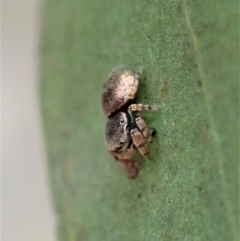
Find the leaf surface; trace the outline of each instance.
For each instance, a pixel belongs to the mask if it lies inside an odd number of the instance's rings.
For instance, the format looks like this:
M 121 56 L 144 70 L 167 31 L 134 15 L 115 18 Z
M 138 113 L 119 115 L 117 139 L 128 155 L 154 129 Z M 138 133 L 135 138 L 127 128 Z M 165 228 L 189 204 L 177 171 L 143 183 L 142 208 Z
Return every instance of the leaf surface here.
M 239 214 L 238 184 L 239 158 L 239 65 L 239 47 L 236 41 L 239 37 L 237 20 L 239 14 L 237 2 L 199 0 L 195 1 L 130 0 L 113 1 L 81 0 L 50 0 L 46 2 L 43 29 L 41 68 L 41 92 L 43 116 L 49 157 L 49 164 L 54 204 L 59 217 L 59 240 L 70 241 L 97 241 L 101 240 L 108 241 L 199 240 L 238 240 Z M 140 160 L 142 167 L 138 179 L 134 181 L 128 179 L 123 169 L 108 154 L 104 141 L 106 118 L 101 109 L 100 102 L 103 85 L 107 76 L 111 69 L 125 62 L 134 69 L 143 66 L 145 71 L 140 83 L 138 98 L 138 103 L 159 104 L 163 107 L 159 112 L 144 112 L 145 123 L 157 130 L 157 148 L 151 147 L 152 160 L 148 162 L 138 155 L 136 159 Z

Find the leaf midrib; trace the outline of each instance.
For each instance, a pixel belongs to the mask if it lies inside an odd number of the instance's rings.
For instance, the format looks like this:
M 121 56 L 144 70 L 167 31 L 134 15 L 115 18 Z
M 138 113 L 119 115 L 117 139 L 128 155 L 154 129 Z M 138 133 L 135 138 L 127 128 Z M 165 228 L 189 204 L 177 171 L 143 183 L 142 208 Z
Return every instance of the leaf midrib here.
M 187 7 L 186 0 L 183 0 L 183 11 L 187 27 L 193 44 L 193 48 L 198 71 L 202 84 L 202 91 L 204 96 L 204 100 L 207 112 L 207 116 L 208 118 L 211 131 L 215 148 L 217 154 L 218 166 L 218 170 L 221 181 L 222 188 L 224 193 L 224 202 L 226 207 L 227 213 L 227 218 L 234 240 L 237 240 L 238 237 L 236 224 L 234 221 L 233 208 L 227 194 L 227 184 L 226 177 L 223 166 L 224 160 L 223 155 L 221 151 L 219 140 L 219 137 L 217 132 L 215 123 L 213 119 L 212 107 L 211 104 L 210 97 L 209 93 L 207 89 L 207 80 L 202 61 L 198 42 L 196 35 L 194 33 L 190 18 Z

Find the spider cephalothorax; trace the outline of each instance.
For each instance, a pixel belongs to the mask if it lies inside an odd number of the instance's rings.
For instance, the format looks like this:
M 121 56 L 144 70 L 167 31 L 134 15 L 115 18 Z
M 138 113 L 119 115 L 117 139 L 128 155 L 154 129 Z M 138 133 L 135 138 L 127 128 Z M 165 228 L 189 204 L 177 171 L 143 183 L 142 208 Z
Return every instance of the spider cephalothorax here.
M 150 155 L 148 147 L 145 140 L 146 139 L 151 143 L 153 143 L 153 138 L 156 133 L 154 129 L 150 132 L 145 123 L 142 117 L 138 114 L 144 110 L 156 110 L 160 107 L 155 105 L 131 104 L 128 103 L 135 98 L 139 82 L 140 77 L 142 73 L 142 69 L 135 74 L 129 69 L 123 66 L 121 66 L 111 72 L 105 85 L 102 97 L 102 106 L 105 113 L 109 118 L 107 123 L 105 135 L 109 152 L 113 157 L 124 165 L 128 172 L 129 178 L 134 178 L 137 176 L 139 168 L 139 163 L 131 160 L 131 159 L 137 150 L 148 159 L 150 159 Z

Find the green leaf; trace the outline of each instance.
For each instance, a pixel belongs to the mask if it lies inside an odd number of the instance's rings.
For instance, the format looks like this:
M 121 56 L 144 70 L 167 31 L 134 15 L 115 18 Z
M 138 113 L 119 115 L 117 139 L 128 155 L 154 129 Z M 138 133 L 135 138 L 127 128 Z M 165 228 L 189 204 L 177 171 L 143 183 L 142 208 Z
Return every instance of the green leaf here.
M 198 0 L 194 1 L 130 0 L 113 1 L 81 0 L 50 0 L 46 2 L 43 29 L 41 69 L 41 88 L 42 106 L 49 159 L 50 174 L 54 204 L 59 218 L 59 239 L 69 241 L 100 241 L 195 240 L 238 240 L 239 214 L 238 184 L 239 156 L 239 70 L 238 22 L 239 12 L 237 2 Z M 136 159 L 140 161 L 142 166 L 139 177 L 134 182 L 128 179 L 122 167 L 109 156 L 104 141 L 106 118 L 102 112 L 100 102 L 103 85 L 110 70 L 123 62 L 135 69 L 142 65 L 145 71 L 140 83 L 138 98 L 139 103 L 162 105 L 161 111 L 144 113 L 144 119 L 150 127 L 154 127 L 158 132 L 156 139 L 157 147 L 150 147 L 152 158 L 150 162 L 137 155 Z

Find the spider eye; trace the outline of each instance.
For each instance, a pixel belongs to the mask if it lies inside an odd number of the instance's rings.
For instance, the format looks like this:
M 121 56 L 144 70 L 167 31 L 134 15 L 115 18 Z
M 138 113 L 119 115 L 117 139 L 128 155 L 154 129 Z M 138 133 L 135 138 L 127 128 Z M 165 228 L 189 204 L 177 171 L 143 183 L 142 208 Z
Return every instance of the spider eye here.
M 121 119 L 120 122 L 121 126 L 122 125 L 125 123 L 124 119 Z

